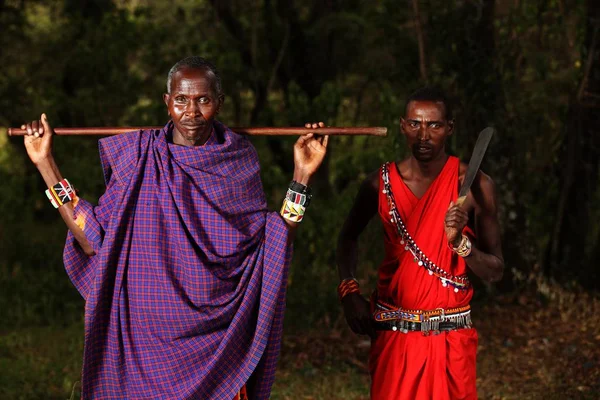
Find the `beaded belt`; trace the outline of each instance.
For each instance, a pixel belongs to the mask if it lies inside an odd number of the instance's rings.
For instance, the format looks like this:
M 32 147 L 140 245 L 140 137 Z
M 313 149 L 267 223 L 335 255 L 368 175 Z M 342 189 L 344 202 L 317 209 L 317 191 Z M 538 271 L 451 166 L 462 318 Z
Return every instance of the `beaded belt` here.
M 386 330 L 399 331 L 405 333 L 412 331 L 419 331 L 426 335 L 430 333 L 438 334 L 441 331 L 448 331 L 457 329 L 468 328 L 472 326 L 470 315 L 470 306 L 448 309 L 439 308 L 434 310 L 412 310 L 395 307 L 377 300 L 373 315 L 375 330 Z

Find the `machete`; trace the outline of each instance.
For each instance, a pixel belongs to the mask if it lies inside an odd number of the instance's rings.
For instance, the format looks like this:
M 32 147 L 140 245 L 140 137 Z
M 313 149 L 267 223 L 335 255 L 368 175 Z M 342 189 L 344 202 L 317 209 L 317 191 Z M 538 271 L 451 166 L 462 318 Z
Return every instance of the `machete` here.
M 460 188 L 458 198 L 455 205 L 461 206 L 465 200 L 478 171 L 488 146 L 495 131 L 492 127 L 488 127 L 480 132 L 467 169 L 464 180 Z

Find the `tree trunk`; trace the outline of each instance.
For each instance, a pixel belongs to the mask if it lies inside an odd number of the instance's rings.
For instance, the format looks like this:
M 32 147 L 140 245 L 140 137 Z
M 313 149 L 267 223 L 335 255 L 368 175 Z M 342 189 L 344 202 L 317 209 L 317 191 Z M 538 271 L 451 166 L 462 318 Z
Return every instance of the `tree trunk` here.
M 600 95 L 600 52 L 598 48 L 598 40 L 594 40 L 600 21 L 600 4 L 593 0 L 587 0 L 587 31 L 585 45 L 586 66 L 578 96 L 574 96 L 566 125 L 565 148 L 566 158 L 561 181 L 561 194 L 554 232 L 547 251 L 546 273 L 557 280 L 576 280 L 589 289 L 598 289 L 597 276 L 597 250 L 592 247 L 598 243 L 598 238 L 589 238 L 596 230 L 598 222 L 590 219 L 590 212 L 597 206 L 594 202 L 598 187 L 600 160 L 600 149 L 597 137 L 600 127 L 600 104 L 594 102 L 595 95 Z
M 412 0 L 412 5 L 415 22 L 415 26 L 416 32 L 419 51 L 419 64 L 421 79 L 424 82 L 428 82 L 427 54 L 425 40 L 425 35 L 423 31 L 423 26 L 420 12 L 419 7 L 419 0 Z

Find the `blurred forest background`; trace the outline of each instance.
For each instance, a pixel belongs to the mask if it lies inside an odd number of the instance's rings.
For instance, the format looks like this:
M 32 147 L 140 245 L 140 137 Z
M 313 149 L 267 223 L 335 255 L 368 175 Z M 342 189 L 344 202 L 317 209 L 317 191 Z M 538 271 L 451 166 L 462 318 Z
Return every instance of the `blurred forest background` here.
M 352 335 L 346 327 L 336 295 L 337 276 L 334 259 L 337 234 L 363 178 L 386 161 L 407 155 L 398 124 L 407 94 L 426 84 L 441 86 L 455 100 L 457 131 L 450 139 L 450 151 L 467 161 L 479 131 L 490 124 L 498 129 L 482 167 L 495 180 L 499 194 L 506 273 L 503 281 L 493 286 L 478 283 L 473 317 L 480 334 L 478 382 L 481 399 L 600 398 L 600 331 L 598 290 L 600 247 L 600 1 L 590 0 L 175 0 L 0 0 L 0 126 L 13 128 L 46 112 L 53 126 L 127 126 L 164 124 L 168 118 L 162 98 L 168 69 L 181 58 L 195 54 L 212 59 L 222 72 L 226 101 L 220 120 L 231 126 L 300 126 L 309 121 L 323 121 L 332 126 L 388 126 L 388 137 L 334 137 L 330 142 L 330 151 L 315 183 L 313 204 L 298 234 L 289 284 L 284 345 L 273 399 L 359 399 L 368 397 L 367 342 Z M 26 157 L 21 138 L 8 138 L 0 127 L 0 182 L 7 186 L 0 197 L 0 399 L 64 399 L 77 394 L 83 343 L 83 302 L 63 271 L 62 251 L 66 228 L 43 194 L 44 183 Z M 89 201 L 95 201 L 104 189 L 96 138 L 58 137 L 55 141 L 55 154 L 62 171 Z M 260 154 L 264 186 L 272 209 L 277 210 L 292 173 L 292 139 L 255 137 L 253 141 Z M 359 278 L 363 287 L 372 289 L 382 251 L 380 226 L 375 220 L 361 238 Z

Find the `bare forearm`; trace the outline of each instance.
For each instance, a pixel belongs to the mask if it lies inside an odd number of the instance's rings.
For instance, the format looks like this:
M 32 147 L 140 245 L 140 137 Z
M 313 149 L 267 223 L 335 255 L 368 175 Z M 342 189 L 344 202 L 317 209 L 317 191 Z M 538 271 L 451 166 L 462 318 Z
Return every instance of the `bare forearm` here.
M 358 261 L 358 252 L 357 247 L 358 245 L 357 240 L 345 237 L 340 237 L 337 250 L 336 259 L 340 281 L 341 280 L 354 277 L 356 273 Z
M 368 176 L 362 183 L 354 203 L 342 228 L 338 240 L 338 244 L 336 258 L 340 280 L 355 277 L 358 263 L 358 240 L 361 234 L 371 219 L 377 213 L 379 180 L 379 172 L 375 171 Z
M 50 188 L 58 182 L 63 179 L 63 178 L 54 159 L 50 158 L 41 163 L 36 165 L 42 177 L 48 188 Z
M 288 245 L 290 245 L 294 240 L 296 236 L 297 230 L 300 224 L 299 222 L 295 222 L 288 219 L 284 218 L 284 220 L 288 226 Z M 293 180 L 303 185 L 308 187 L 311 180 L 311 176 L 302 172 L 296 168 L 293 175 Z
M 93 255 L 95 254 L 83 231 L 75 222 L 73 216 L 74 213 L 73 208 L 73 203 L 69 202 L 64 204 L 58 208 L 60 214 L 68 228 L 72 233 L 80 245 L 85 254 L 89 255 Z M 53 158 L 48 159 L 37 165 L 37 167 L 45 182 L 48 188 L 50 188 L 58 182 L 62 180 L 63 178 Z
M 504 262 L 495 255 L 486 253 L 473 246 L 470 256 L 465 257 L 465 261 L 470 269 L 479 277 L 484 280 L 490 282 L 497 282 L 503 277 Z
M 500 237 L 500 227 L 498 219 L 498 211 L 497 198 L 493 181 L 484 174 L 480 173 L 473 196 L 475 200 L 475 231 L 477 239 L 477 245 L 473 243 L 470 255 L 465 258 L 466 263 L 475 274 L 487 282 L 497 282 L 502 278 L 504 266 Z

